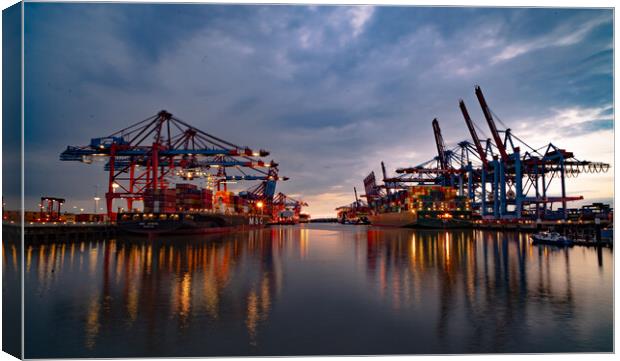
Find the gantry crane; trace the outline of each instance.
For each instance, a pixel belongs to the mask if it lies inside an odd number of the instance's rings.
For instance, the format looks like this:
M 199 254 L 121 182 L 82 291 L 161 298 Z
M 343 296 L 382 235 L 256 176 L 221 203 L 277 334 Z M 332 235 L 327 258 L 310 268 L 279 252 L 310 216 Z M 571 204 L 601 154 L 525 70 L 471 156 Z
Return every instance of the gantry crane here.
M 106 160 L 104 168 L 108 173 L 108 187 L 106 195 L 107 212 L 110 219 L 114 219 L 113 199 L 125 199 L 128 211 L 133 209 L 133 201 L 142 200 L 147 192 L 167 188 L 174 178 L 189 180 L 196 178 L 209 176 L 215 180 L 218 190 L 222 187 L 226 190 L 226 183 L 253 180 L 267 182 L 275 192 L 275 182 L 289 178 L 278 176 L 277 164 L 272 161 L 266 162 L 260 159 L 270 154 L 264 150 L 254 150 L 231 143 L 199 129 L 174 116 L 165 109 L 154 115 L 102 138 L 92 138 L 88 146 L 69 146 L 60 154 L 60 160 L 90 163 L 98 159 Z
M 509 128 L 500 131 L 495 122 L 495 118 L 499 119 L 489 106 L 480 87 L 476 85 L 475 93 L 491 135 L 483 144 L 476 131 L 477 126 L 471 117 L 463 100 L 459 100 L 459 106 L 472 140 L 460 141 L 457 146 L 451 149 L 446 149 L 437 118 L 433 119 L 432 125 L 437 151 L 437 156 L 416 166 L 396 169 L 397 176 L 388 177 L 382 161 L 384 187 L 376 186 L 373 173 L 366 178 L 364 182 L 369 200 L 382 196 L 380 189 L 403 189 L 407 183 L 448 185 L 458 187 L 460 195 L 468 194 L 473 208 L 478 210 L 481 216 L 494 220 L 527 218 L 546 219 L 568 219 L 567 202 L 583 199 L 583 196 L 567 196 L 566 187 L 566 177 L 575 177 L 582 173 L 594 173 L 605 172 L 611 167 L 607 163 L 578 160 L 573 153 L 560 148 L 551 143 L 540 148 L 534 149 L 512 133 Z M 555 196 L 550 195 L 554 180 L 559 180 L 560 194 Z M 551 212 L 554 203 L 562 203 L 562 212 Z M 522 154 L 521 146 L 528 150 Z
M 485 98 L 480 86 L 475 86 L 475 93 L 492 136 L 492 140 L 488 138 L 484 149 L 474 128 L 475 124 L 469 114 L 463 100 L 459 100 L 459 106 L 473 142 L 473 148 L 469 142 L 460 142 L 463 151 L 477 156 L 479 163 L 473 166 L 471 159 L 461 159 L 460 167 L 468 176 L 468 192 L 473 205 L 480 210 L 481 215 L 492 219 L 521 218 L 528 215 L 537 219 L 554 218 L 567 219 L 567 202 L 583 199 L 582 196 L 567 196 L 566 187 L 566 177 L 582 173 L 608 171 L 609 164 L 599 162 L 583 161 L 576 159 L 573 153 L 557 147 L 551 143 L 537 149 L 533 148 L 512 133 L 510 128 L 499 130 L 495 122 L 496 115 L 492 112 Z M 549 194 L 554 178 L 560 181 L 560 196 L 553 196 Z M 562 203 L 562 211 L 555 215 L 548 212 L 554 203 Z M 529 149 L 521 155 L 521 145 Z
M 456 152 L 452 149 L 446 149 L 438 119 L 434 117 L 432 125 L 437 152 L 437 156 L 413 167 L 397 168 L 396 173 L 400 175 L 393 177 L 388 177 L 384 176 L 384 184 L 390 184 L 392 188 L 404 188 L 406 183 L 431 184 L 449 185 L 454 186 L 458 181 L 461 185 L 463 181 L 463 172 L 460 168 L 456 168 L 452 165 L 456 156 Z
M 304 201 L 297 200 L 285 194 L 280 192 L 274 198 L 272 202 L 271 214 L 273 219 L 277 219 L 281 218 L 280 215 L 283 211 L 290 210 L 293 212 L 292 220 L 296 223 L 299 219 L 300 212 L 302 207 L 306 207 L 309 205 Z

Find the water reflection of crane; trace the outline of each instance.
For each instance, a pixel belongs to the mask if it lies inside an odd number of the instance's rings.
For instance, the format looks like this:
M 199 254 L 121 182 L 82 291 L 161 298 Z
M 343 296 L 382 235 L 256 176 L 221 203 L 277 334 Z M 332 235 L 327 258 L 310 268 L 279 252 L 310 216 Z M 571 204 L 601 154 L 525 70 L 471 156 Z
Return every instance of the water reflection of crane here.
M 103 355 L 110 351 L 97 341 L 112 330 L 141 330 L 136 334 L 145 339 L 133 340 L 148 346 L 148 354 L 158 355 L 165 350 L 160 340 L 163 331 L 170 327 L 170 320 L 174 320 L 178 337 L 199 331 L 212 324 L 245 324 L 250 346 L 256 346 L 260 325 L 267 321 L 282 284 L 281 248 L 293 243 L 277 243 L 266 230 L 238 234 L 232 240 L 223 236 L 210 236 L 208 241 L 184 240 L 99 241 L 83 242 L 79 246 L 54 245 L 50 247 L 41 246 L 37 265 L 39 284 L 50 284 L 54 282 L 54 272 L 45 272 L 49 269 L 62 270 L 64 263 L 78 273 L 84 268 L 100 273 L 101 283 L 93 282 L 84 295 L 87 301 L 85 305 L 83 341 L 86 349 L 95 350 Z M 206 324 L 195 320 L 208 317 L 211 321 Z M 261 259 L 257 265 L 247 259 Z M 32 247 L 27 251 L 32 255 Z M 253 253 L 256 257 L 248 258 Z
M 564 254 L 564 268 L 561 276 L 549 274 L 551 266 L 559 261 L 556 256 L 553 261 L 543 259 L 551 254 L 551 249 L 539 248 L 539 264 L 525 235 L 477 231 L 450 232 L 438 231 L 379 231 L 370 229 L 367 234 L 367 274 L 372 283 L 379 288 L 379 297 L 395 308 L 422 308 L 436 303 L 438 310 L 438 318 L 435 324 L 438 338 L 442 344 L 442 350 L 450 351 L 461 346 L 471 350 L 505 350 L 529 335 L 525 333 L 509 339 L 504 329 L 518 329 L 526 327 L 527 318 L 550 306 L 553 316 L 575 315 L 576 309 L 573 295 L 568 250 Z M 459 340 L 450 337 L 456 326 L 459 330 L 468 329 L 466 333 L 459 333 Z M 538 282 L 528 282 L 528 274 L 539 274 Z M 425 290 L 421 296 L 415 297 L 419 289 Z

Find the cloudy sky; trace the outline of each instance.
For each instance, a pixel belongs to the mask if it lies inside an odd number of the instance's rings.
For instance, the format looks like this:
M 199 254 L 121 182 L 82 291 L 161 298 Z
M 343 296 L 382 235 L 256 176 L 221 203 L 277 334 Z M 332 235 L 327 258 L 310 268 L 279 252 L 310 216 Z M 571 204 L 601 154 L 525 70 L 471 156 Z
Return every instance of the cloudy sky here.
M 273 159 L 280 163 L 280 173 L 292 179 L 278 184 L 278 190 L 307 201 L 313 217 L 332 215 L 334 207 L 353 201 L 353 190 L 372 169 L 379 173 L 382 159 L 391 173 L 396 167 L 419 164 L 435 155 L 431 120 L 438 116 L 446 143 L 451 146 L 469 137 L 458 107 L 458 98 L 464 98 L 475 121 L 486 131 L 473 86 L 480 84 L 492 109 L 513 132 L 536 148 L 550 142 L 574 152 L 577 158 L 613 163 L 613 115 L 612 98 L 613 12 L 609 10 L 383 7 L 94 4 L 25 4 L 26 207 L 34 209 L 41 194 L 65 196 L 70 204 L 91 209 L 96 184 L 103 190 L 107 178 L 101 166 L 58 161 L 59 153 L 68 145 L 86 145 L 91 137 L 104 136 L 164 109 L 202 129 L 234 143 L 269 150 Z M 588 201 L 612 199 L 613 174 L 583 176 L 568 183 L 569 194 L 583 194 Z

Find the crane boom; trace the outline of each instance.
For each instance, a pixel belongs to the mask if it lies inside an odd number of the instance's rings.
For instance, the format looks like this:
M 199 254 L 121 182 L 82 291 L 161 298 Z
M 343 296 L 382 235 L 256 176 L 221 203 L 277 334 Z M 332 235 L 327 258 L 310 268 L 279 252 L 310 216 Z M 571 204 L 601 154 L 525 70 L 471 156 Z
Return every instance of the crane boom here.
M 459 103 L 460 108 L 472 138 L 477 151 L 480 158 L 485 168 L 487 165 L 486 154 L 474 127 L 473 122 L 470 116 L 463 100 L 461 99 Z
M 485 99 L 480 86 L 477 85 L 475 88 L 475 92 L 484 114 L 486 120 L 490 129 L 496 145 L 500 154 L 502 161 L 506 162 L 509 158 L 502 140 L 497 129 L 489 107 Z
M 386 179 L 387 177 L 385 165 L 383 161 L 382 160 L 381 164 L 383 179 Z
M 439 125 L 437 118 L 432 120 L 432 124 L 436 145 L 437 147 L 440 169 L 447 169 L 447 164 L 445 156 L 445 148 Z

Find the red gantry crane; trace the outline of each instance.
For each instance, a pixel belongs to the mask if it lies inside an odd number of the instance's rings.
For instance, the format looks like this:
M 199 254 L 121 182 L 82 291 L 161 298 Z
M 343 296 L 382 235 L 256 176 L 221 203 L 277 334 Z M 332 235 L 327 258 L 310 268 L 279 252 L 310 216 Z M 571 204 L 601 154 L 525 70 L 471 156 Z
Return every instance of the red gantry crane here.
M 272 203 L 272 207 L 271 211 L 272 217 L 277 223 L 298 223 L 302 207 L 306 207 L 309 205 L 303 201 L 297 200 L 280 192 L 274 198 Z
M 125 199 L 127 210 L 132 210 L 134 202 L 143 199 L 145 194 L 160 189 L 166 189 L 175 177 L 187 180 L 208 176 L 215 180 L 218 189 L 227 187 L 227 183 L 242 181 L 262 181 L 267 191 L 261 194 L 268 201 L 273 198 L 276 181 L 289 179 L 278 176 L 277 163 L 260 160 L 270 154 L 265 150 L 255 150 L 237 145 L 203 131 L 174 116 L 165 109 L 154 115 L 104 137 L 91 139 L 90 144 L 86 146 L 69 146 L 60 154 L 60 160 L 90 163 L 98 159 L 107 160 L 104 168 L 108 173 L 108 186 L 106 196 L 107 213 L 111 220 L 115 219 L 113 204 L 114 199 Z

